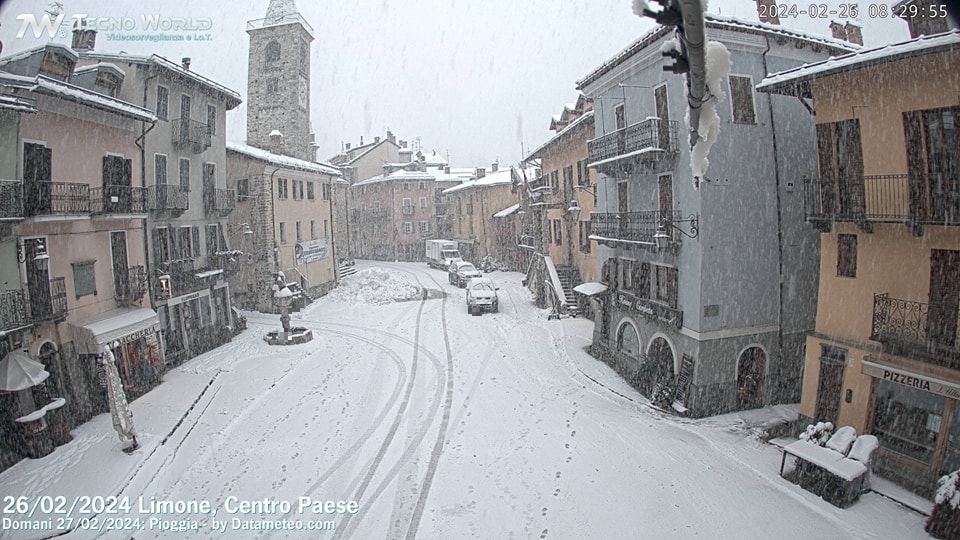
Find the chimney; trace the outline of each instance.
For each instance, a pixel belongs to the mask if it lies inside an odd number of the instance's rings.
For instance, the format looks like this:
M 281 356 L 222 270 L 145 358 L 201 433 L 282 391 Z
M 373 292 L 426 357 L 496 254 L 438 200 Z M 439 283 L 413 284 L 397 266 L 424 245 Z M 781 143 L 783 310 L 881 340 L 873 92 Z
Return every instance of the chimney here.
M 850 42 L 859 45 L 863 45 L 862 31 L 861 27 L 851 23 L 852 22 L 847 22 L 845 26 L 846 39 Z
M 347 142 L 346 144 L 345 142 L 346 151 L 349 151 L 351 148 L 351 143 Z
M 389 130 L 387 130 L 386 135 L 387 141 L 396 144 L 396 139 L 394 134 Z
M 190 57 L 183 57 L 182 60 L 182 65 L 185 70 L 189 70 L 190 69 L 191 59 Z
M 491 168 L 491 172 L 494 173 L 498 172 L 498 165 L 499 165 L 497 161 L 496 161 L 492 163 Z
M 450 167 L 449 165 L 445 165 L 444 168 L 444 173 L 446 174 L 450 174 Z
M 777 9 L 776 0 L 756 0 L 758 14 L 760 22 L 775 25 L 780 25 L 779 15 Z
M 399 144 L 400 148 L 404 149 L 407 148 L 407 141 L 401 140 L 400 139 Z
M 360 139 L 360 146 L 363 146 L 364 142 L 363 144 L 363 136 L 361 136 Z
M 376 136 L 374 140 L 374 144 L 379 144 L 381 140 L 382 139 L 378 136 Z
M 94 50 L 97 31 L 92 28 L 88 28 L 77 21 L 74 26 L 71 48 L 77 51 L 90 51 Z
M 476 173 L 475 175 L 477 179 L 480 179 L 485 177 L 486 173 L 486 169 L 481 167 L 477 167 L 479 168 L 476 168 Z
M 833 38 L 846 41 L 847 37 L 846 31 L 843 25 L 835 21 L 831 21 L 829 26 Z
M 406 164 L 412 162 L 412 154 L 413 154 L 412 150 L 408 149 L 404 147 L 399 152 L 399 157 L 400 163 Z
M 283 137 L 282 133 L 278 130 L 274 129 L 269 135 L 270 141 L 270 152 L 274 154 L 282 154 L 282 141 Z

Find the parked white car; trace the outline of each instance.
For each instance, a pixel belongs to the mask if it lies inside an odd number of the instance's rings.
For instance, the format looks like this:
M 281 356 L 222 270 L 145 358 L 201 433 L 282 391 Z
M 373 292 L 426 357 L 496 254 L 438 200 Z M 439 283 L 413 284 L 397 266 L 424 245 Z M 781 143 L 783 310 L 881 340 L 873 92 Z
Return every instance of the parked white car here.
M 450 264 L 448 275 L 448 279 L 450 283 L 462 288 L 473 278 L 481 277 L 482 274 L 478 271 L 474 265 L 468 262 L 454 262 Z
M 485 310 L 496 314 L 499 310 L 499 304 L 497 292 L 498 288 L 494 284 L 489 278 L 478 277 L 470 279 L 466 287 L 466 293 L 467 313 L 473 315 L 481 315 Z

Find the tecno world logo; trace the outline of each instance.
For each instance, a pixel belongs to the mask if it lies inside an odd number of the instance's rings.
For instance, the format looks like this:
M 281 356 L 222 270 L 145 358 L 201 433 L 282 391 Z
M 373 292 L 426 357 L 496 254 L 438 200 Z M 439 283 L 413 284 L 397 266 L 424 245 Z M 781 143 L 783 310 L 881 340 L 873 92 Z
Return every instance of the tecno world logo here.
M 206 17 L 190 18 L 161 16 L 157 14 L 144 14 L 139 17 L 92 17 L 86 14 L 78 14 L 68 17 L 64 14 L 53 16 L 47 12 L 39 16 L 32 14 L 20 14 L 16 18 L 21 24 L 15 38 L 23 38 L 30 31 L 34 38 L 40 39 L 45 33 L 49 38 L 66 37 L 70 28 L 77 28 L 102 31 L 180 31 L 196 32 L 210 30 L 212 26 L 212 20 Z

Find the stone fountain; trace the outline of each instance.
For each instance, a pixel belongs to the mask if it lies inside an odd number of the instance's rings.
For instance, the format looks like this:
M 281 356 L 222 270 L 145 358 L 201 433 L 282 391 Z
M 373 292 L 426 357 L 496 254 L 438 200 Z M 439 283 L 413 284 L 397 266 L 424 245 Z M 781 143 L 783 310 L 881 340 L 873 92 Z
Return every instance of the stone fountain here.
M 303 327 L 291 327 L 290 322 L 289 307 L 294 295 L 292 291 L 287 287 L 283 272 L 278 272 L 276 282 L 273 287 L 275 300 L 280 304 L 281 310 L 280 320 L 281 324 L 281 331 L 270 331 L 264 336 L 264 340 L 271 345 L 294 345 L 309 342 L 314 338 L 311 330 Z

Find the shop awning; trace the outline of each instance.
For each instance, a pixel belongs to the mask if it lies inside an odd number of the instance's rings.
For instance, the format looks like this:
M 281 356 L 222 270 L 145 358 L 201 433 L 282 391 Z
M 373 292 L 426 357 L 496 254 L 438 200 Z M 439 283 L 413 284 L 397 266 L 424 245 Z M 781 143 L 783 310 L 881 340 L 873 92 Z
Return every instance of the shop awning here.
M 607 285 L 599 282 L 588 282 L 577 285 L 573 290 L 576 292 L 589 297 L 603 293 L 607 291 Z
M 105 315 L 76 325 L 71 324 L 75 346 L 79 354 L 95 354 L 103 351 L 103 345 L 115 342 L 122 344 L 135 341 L 160 329 L 159 319 L 155 311 L 149 308 L 138 308 L 134 309 L 112 311 Z

